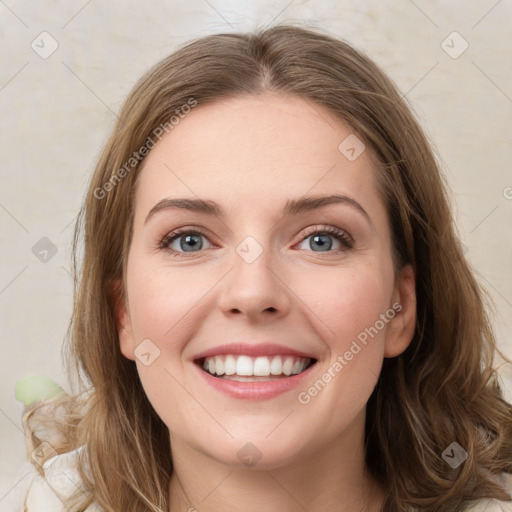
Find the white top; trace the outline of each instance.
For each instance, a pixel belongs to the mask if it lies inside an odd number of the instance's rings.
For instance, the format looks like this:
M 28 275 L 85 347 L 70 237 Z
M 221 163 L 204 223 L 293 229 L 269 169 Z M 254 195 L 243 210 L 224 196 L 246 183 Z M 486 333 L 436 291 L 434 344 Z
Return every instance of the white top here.
M 48 459 L 43 465 L 44 477 L 40 475 L 33 463 L 26 461 L 19 474 L 21 478 L 18 483 L 4 498 L 0 503 L 0 512 L 67 512 L 61 499 L 68 498 L 74 494 L 76 490 L 84 488 L 77 467 L 77 456 L 86 446 L 82 446 L 72 451 Z M 102 508 L 94 504 L 87 507 L 84 512 L 103 512 Z
M 60 497 L 68 497 L 83 486 L 77 468 L 77 456 L 86 446 L 82 446 L 72 451 L 58 455 L 46 461 L 43 466 L 44 478 L 40 475 L 33 464 L 27 463 L 31 468 L 32 478 L 24 478 L 16 490 L 16 496 L 11 496 L 10 503 L 16 508 L 11 508 L 8 512 L 66 512 Z M 476 500 L 467 512 L 512 512 L 512 502 L 504 502 L 493 499 Z M 503 472 L 500 482 L 512 496 L 512 476 Z M 84 512 L 104 512 L 98 505 L 92 504 Z M 13 499 L 18 502 L 14 504 Z

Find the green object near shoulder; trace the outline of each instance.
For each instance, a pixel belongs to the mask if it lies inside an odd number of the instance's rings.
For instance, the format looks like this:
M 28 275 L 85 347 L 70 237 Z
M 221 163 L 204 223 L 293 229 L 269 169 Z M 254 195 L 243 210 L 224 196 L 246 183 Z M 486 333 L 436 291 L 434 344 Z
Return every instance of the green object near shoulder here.
M 47 399 L 55 398 L 66 393 L 61 386 L 51 379 L 41 375 L 27 375 L 17 380 L 15 386 L 15 398 L 21 402 L 28 406 L 35 402 Z

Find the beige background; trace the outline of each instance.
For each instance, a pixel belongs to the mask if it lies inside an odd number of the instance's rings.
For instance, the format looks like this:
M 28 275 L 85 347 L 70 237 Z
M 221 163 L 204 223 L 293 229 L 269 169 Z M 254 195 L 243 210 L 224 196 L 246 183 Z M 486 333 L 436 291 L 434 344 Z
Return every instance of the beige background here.
M 238 2 L 217 0 L 163 1 L 48 1 L 8 0 L 0 3 L 0 84 L 1 150 L 0 227 L 1 256 L 0 281 L 1 348 L 0 427 L 1 436 L 0 479 L 0 510 L 13 510 L 28 481 L 21 421 L 22 405 L 14 399 L 14 383 L 20 376 L 33 372 L 46 375 L 67 386 L 62 370 L 60 352 L 71 309 L 71 283 L 69 270 L 71 227 L 102 144 L 110 131 L 121 103 L 136 79 L 151 65 L 189 39 L 216 32 L 246 31 L 287 20 L 324 28 L 362 48 L 384 68 L 410 101 L 438 152 L 452 190 L 461 238 L 482 284 L 489 290 L 496 304 L 495 324 L 500 345 L 512 358 L 512 137 L 512 43 L 511 38 L 512 4 L 509 0 L 443 1 L 410 0 L 322 1 L 283 0 Z M 31 249 L 44 236 L 57 247 L 57 253 L 45 263 L 36 258 Z M 511 370 L 503 371 L 507 399 L 512 400 Z M 43 54 L 58 44 L 54 53 L 43 59 L 31 46 Z

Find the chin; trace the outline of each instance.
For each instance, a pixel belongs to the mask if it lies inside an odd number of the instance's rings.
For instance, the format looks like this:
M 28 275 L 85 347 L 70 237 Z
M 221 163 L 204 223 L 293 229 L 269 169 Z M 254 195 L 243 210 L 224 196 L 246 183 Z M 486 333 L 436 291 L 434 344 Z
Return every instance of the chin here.
M 253 437 L 251 442 L 251 436 L 247 435 L 242 439 L 239 438 L 230 440 L 229 442 L 220 446 L 221 450 L 212 453 L 210 445 L 204 453 L 224 465 L 238 469 L 259 470 L 271 470 L 292 464 L 306 455 L 303 453 L 304 447 L 298 450 L 297 445 L 288 437 L 287 442 L 283 439 L 276 435 L 274 440 L 270 441 L 263 436 L 259 438 Z

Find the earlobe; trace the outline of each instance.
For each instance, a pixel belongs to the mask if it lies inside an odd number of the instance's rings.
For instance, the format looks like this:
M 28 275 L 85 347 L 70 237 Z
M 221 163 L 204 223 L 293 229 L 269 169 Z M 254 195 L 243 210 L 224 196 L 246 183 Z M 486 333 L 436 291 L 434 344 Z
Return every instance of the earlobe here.
M 386 336 L 384 356 L 390 358 L 398 356 L 405 351 L 411 342 L 414 335 L 416 324 L 416 302 L 415 279 L 414 271 L 411 265 L 406 265 L 401 271 L 395 288 L 393 305 L 396 302 L 400 304 L 401 308 L 390 322 Z
M 130 360 L 135 360 L 134 353 L 135 348 L 130 316 L 127 302 L 122 293 L 120 293 L 121 283 L 117 282 L 115 286 L 115 309 L 116 323 L 120 348 L 123 355 Z

